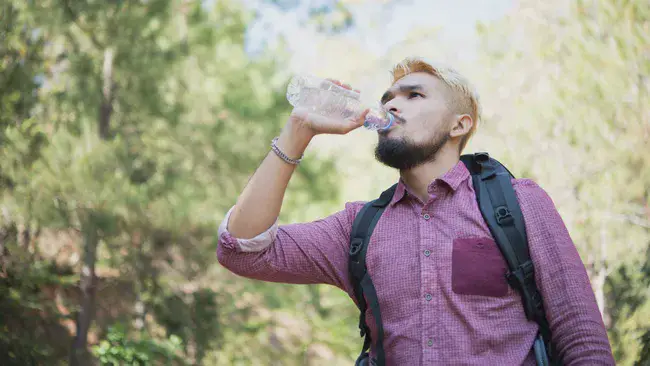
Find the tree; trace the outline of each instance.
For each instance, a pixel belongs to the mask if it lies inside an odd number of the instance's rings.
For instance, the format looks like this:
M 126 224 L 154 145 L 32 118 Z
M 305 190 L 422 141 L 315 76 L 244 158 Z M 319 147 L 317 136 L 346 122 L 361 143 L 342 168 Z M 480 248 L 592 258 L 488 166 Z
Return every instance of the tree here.
M 648 86 L 650 64 L 646 50 L 649 42 L 646 31 L 650 10 L 643 1 L 614 2 L 613 1 L 586 1 L 537 3 L 521 0 L 517 9 L 508 19 L 484 28 L 483 46 L 487 53 L 485 61 L 490 73 L 484 84 L 498 85 L 496 92 L 488 96 L 488 104 L 501 107 L 486 109 L 485 128 L 495 141 L 479 141 L 501 153 L 521 175 L 536 179 L 550 192 L 564 218 L 588 268 L 599 305 L 609 330 L 618 361 L 625 365 L 635 360 L 639 348 L 640 332 L 648 326 L 645 306 L 630 306 L 631 312 L 621 318 L 618 314 L 624 301 L 608 285 L 608 278 L 617 283 L 625 277 L 623 269 L 638 266 L 637 258 L 643 258 L 650 239 L 650 216 L 648 210 L 650 199 L 650 160 L 642 152 L 650 147 L 650 116 Z M 495 140 L 507 135 L 508 146 L 498 147 Z M 647 286 L 636 280 L 641 292 L 647 292 Z
M 200 1 L 165 0 L 105 3 L 52 0 L 41 2 L 10 2 L 14 22 L 24 21 L 24 27 L 12 26 L 10 36 L 22 41 L 16 49 L 32 43 L 39 56 L 30 63 L 11 53 L 10 71 L 21 70 L 11 62 L 23 64 L 22 80 L 37 80 L 35 84 L 19 81 L 6 84 L 9 98 L 2 101 L 16 110 L 25 99 L 32 105 L 2 115 L 2 133 L 15 149 L 2 149 L 2 171 L 11 185 L 2 202 L 3 211 L 10 214 L 2 235 L 18 237 L 15 227 L 34 227 L 34 232 L 71 233 L 81 261 L 64 270 L 67 275 L 79 274 L 79 287 L 60 282 L 53 283 L 53 300 L 49 299 L 54 317 L 64 317 L 68 310 L 75 321 L 69 363 L 88 364 L 92 361 L 87 347 L 103 337 L 111 337 L 110 324 L 124 323 L 124 337 L 139 339 L 136 343 L 110 340 L 94 353 L 101 358 L 112 347 L 124 355 L 132 355 L 131 350 L 176 336 L 181 340 L 183 356 L 198 364 L 212 352 L 240 309 L 229 307 L 232 299 L 222 274 L 206 270 L 214 266 L 215 221 L 230 207 L 249 176 L 268 151 L 268 143 L 289 114 L 285 99 L 286 75 L 279 71 L 283 56 L 276 51 L 263 52 L 252 60 L 244 50 L 244 36 L 250 16 L 237 2 L 219 1 L 209 6 Z M 317 178 L 317 169 L 333 177 L 333 167 L 324 159 L 313 159 L 302 164 L 290 189 L 299 199 L 286 207 L 296 210 L 308 192 L 316 193 L 316 199 L 331 200 L 338 195 L 330 180 Z M 51 259 L 37 252 L 31 260 L 10 268 L 17 278 L 25 278 Z M 104 309 L 112 286 L 123 292 L 114 305 L 124 310 L 114 315 Z M 3 308 L 27 316 L 25 300 Z M 69 281 L 54 262 L 43 272 Z M 8 284 L 21 295 L 35 284 L 30 279 L 29 286 L 20 287 L 14 282 Z M 23 332 L 6 341 L 30 343 Z M 267 285 L 258 290 L 269 295 L 277 290 Z M 38 249 L 41 238 L 28 240 Z M 290 290 L 289 296 L 300 296 L 301 290 Z M 56 356 L 60 357 L 60 347 L 55 344 Z M 177 314 L 168 314 L 170 308 L 179 310 Z M 78 306 L 69 307 L 79 296 Z

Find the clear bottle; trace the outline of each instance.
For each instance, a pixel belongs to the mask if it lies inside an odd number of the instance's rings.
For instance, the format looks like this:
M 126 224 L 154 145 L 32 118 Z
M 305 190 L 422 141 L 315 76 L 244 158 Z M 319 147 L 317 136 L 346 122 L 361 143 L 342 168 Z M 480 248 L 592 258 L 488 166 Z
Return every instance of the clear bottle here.
M 364 127 L 370 130 L 384 130 L 390 128 L 394 122 L 394 116 L 380 108 L 369 108 L 365 106 L 360 102 L 358 93 L 344 88 L 324 79 L 309 75 L 298 75 L 293 77 L 288 86 L 286 95 L 289 102 L 292 106 L 306 108 L 312 112 L 328 117 L 335 118 L 347 118 L 360 115 L 366 108 L 371 109 L 365 118 Z

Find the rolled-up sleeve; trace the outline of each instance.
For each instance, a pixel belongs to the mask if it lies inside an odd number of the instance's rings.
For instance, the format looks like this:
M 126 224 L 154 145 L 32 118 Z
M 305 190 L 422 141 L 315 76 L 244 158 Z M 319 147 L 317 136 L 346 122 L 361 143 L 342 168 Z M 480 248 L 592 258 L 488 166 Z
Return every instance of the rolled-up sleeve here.
M 550 325 L 553 341 L 565 365 L 615 365 L 606 330 L 584 265 L 565 225 L 552 200 L 546 192 L 535 183 L 529 180 L 521 180 L 516 191 L 524 215 L 531 257 L 535 265 L 535 278 L 543 298 L 547 317 Z
M 250 239 L 237 239 L 230 235 L 227 229 L 228 222 L 231 214 L 234 208 L 234 205 L 227 213 L 218 230 L 219 237 L 223 239 L 223 245 L 225 245 L 232 249 L 244 252 L 260 252 L 273 243 L 277 234 L 278 226 L 277 220 L 269 229 Z
M 266 231 L 251 239 L 239 239 L 232 236 L 227 229 L 230 210 L 219 227 L 217 253 L 219 263 L 237 275 L 262 281 L 301 284 L 312 284 L 321 283 L 333 285 L 349 292 L 348 267 L 349 237 L 352 223 L 356 214 L 362 206 L 362 202 L 345 204 L 345 209 L 322 219 L 307 223 L 280 225 L 275 224 Z

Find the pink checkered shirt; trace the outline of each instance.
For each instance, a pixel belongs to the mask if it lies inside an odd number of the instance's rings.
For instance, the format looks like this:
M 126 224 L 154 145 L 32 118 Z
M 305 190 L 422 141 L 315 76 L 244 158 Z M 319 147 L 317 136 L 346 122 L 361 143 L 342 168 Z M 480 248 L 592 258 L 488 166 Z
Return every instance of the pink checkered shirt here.
M 429 199 L 425 204 L 400 180 L 395 195 L 374 230 L 367 254 L 367 268 L 377 290 L 385 333 L 384 344 L 387 365 L 535 365 L 532 345 L 539 326 L 526 319 L 519 294 L 508 285 L 504 276 L 507 266 L 479 211 L 469 172 L 460 161 L 454 168 L 428 186 Z M 555 343 L 566 365 L 614 365 L 610 344 L 585 268 L 564 224 L 551 199 L 544 190 L 531 180 L 515 179 L 513 184 L 524 215 L 531 255 L 536 267 L 536 281 L 541 292 Z M 302 284 L 324 283 L 336 286 L 354 297 L 348 274 L 349 239 L 352 223 L 365 202 L 354 202 L 345 204 L 345 209 L 321 220 L 280 226 L 274 225 L 267 231 L 250 240 L 235 239 L 227 231 L 228 215 L 219 228 L 218 262 L 236 274 L 258 280 Z M 374 318 L 368 309 L 365 318 L 374 340 L 376 330 Z

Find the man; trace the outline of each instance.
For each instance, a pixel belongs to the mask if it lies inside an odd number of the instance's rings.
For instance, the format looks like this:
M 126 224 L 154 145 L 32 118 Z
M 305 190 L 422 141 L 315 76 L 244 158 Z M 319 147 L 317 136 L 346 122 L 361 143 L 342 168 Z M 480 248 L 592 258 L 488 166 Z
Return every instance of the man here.
M 438 67 L 417 59 L 408 59 L 393 68 L 393 84 L 381 99 L 385 107 L 395 115 L 398 122 L 387 131 L 380 132 L 375 154 L 379 161 L 400 171 L 400 178 L 394 195 L 374 230 L 366 257 L 368 271 L 377 291 L 384 329 L 383 345 L 387 365 L 428 365 L 439 364 L 506 365 L 535 364 L 532 346 L 538 331 L 537 323 L 526 320 L 520 295 L 508 285 L 504 276 L 506 264 L 478 208 L 469 172 L 458 157 L 476 128 L 480 113 L 478 97 L 465 79 L 452 69 Z M 362 125 L 364 117 L 340 121 L 317 116 L 296 107 L 273 147 L 219 227 L 218 261 L 236 274 L 259 280 L 290 283 L 326 283 L 339 287 L 354 298 L 348 272 L 349 239 L 353 220 L 365 202 L 346 203 L 344 210 L 316 222 L 278 226 L 277 221 L 286 187 L 300 157 L 312 138 L 320 133 L 345 134 Z M 531 256 L 535 266 L 535 279 L 542 295 L 555 346 L 566 365 L 613 365 L 614 361 L 604 325 L 584 267 L 569 234 L 550 197 L 532 180 L 517 179 L 512 182 L 524 216 Z M 376 325 L 371 313 L 366 311 L 366 321 L 375 340 Z

